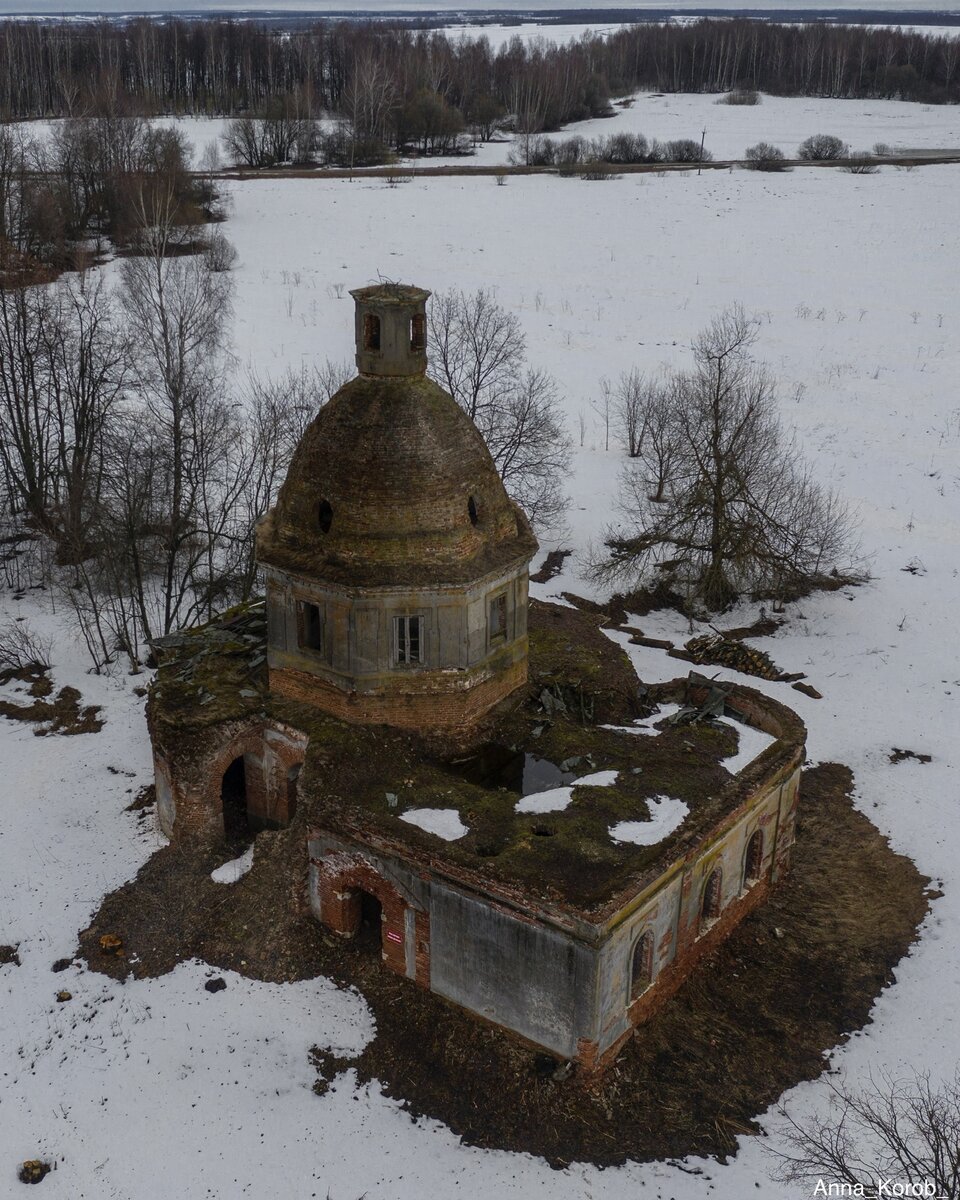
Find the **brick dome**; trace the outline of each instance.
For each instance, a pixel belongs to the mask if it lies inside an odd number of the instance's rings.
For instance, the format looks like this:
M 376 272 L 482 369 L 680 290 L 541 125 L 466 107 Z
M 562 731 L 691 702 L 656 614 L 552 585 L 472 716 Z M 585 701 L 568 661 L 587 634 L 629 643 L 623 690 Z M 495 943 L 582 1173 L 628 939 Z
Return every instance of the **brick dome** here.
M 472 422 L 448 393 L 424 375 L 388 376 L 363 374 L 346 384 L 319 413 L 299 443 L 276 504 L 257 530 L 260 562 L 298 576 L 349 587 L 410 586 L 466 583 L 531 557 L 538 546 L 523 512 L 508 498 L 485 443 Z

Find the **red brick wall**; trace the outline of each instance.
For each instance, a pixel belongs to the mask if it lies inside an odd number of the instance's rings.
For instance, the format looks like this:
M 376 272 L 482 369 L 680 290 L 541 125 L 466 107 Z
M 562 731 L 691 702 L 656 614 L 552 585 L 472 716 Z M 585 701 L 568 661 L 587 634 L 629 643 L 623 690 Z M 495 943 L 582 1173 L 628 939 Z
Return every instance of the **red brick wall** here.
M 468 727 L 501 701 L 527 682 L 527 664 L 525 660 L 496 675 L 482 680 L 472 687 L 464 689 L 461 676 L 452 672 L 421 673 L 409 676 L 409 685 L 418 684 L 422 690 L 391 694 L 344 692 L 319 678 L 287 667 L 270 671 L 270 688 L 276 694 L 298 702 L 312 704 L 339 719 L 360 724 L 384 724 L 415 730 L 429 729 L 447 731 Z
M 357 931 L 360 918 L 361 890 L 376 897 L 382 907 L 381 955 L 383 963 L 397 974 L 406 975 L 406 912 L 409 906 L 394 886 L 382 877 L 371 864 L 360 855 L 333 852 L 314 862 L 318 870 L 317 890 L 322 923 L 342 937 L 353 937 Z M 429 915 L 421 911 L 415 911 L 415 942 L 416 982 L 429 988 Z

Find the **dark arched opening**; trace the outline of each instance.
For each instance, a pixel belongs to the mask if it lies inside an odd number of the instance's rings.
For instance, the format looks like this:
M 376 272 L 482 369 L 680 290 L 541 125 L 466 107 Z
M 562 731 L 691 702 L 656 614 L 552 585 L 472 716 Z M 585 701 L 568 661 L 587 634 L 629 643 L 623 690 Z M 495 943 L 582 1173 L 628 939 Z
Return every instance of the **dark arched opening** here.
M 368 313 L 363 316 L 363 346 L 366 351 L 379 351 L 381 347 L 381 330 L 380 319 L 376 314 Z
M 631 963 L 631 980 L 630 997 L 632 1001 L 644 992 L 651 984 L 653 979 L 653 956 L 654 942 L 652 930 L 648 930 L 635 942 Z
M 286 804 L 287 808 L 286 817 L 287 824 L 292 821 L 296 812 L 298 789 L 298 782 L 302 764 L 298 763 L 290 767 L 287 772 L 286 783 Z
M 383 911 L 381 901 L 372 894 L 362 890 L 359 893 L 359 920 L 354 943 L 364 952 L 374 954 L 380 957 L 382 949 L 382 929 Z
M 707 880 L 703 890 L 701 914 L 701 928 L 720 917 L 721 901 L 722 878 L 720 869 L 716 867 Z
M 332 525 L 333 513 L 333 508 L 329 500 L 325 499 L 320 501 L 318 511 L 318 521 L 321 532 L 325 534 L 329 532 Z
M 413 352 L 420 352 L 424 350 L 426 345 L 426 320 L 425 315 L 421 313 L 413 316 L 411 320 L 410 341 L 410 350 Z
M 224 774 L 221 789 L 223 824 L 225 840 L 230 844 L 249 840 L 251 833 L 247 803 L 245 766 L 243 756 L 239 756 L 230 763 Z
M 470 521 L 473 526 L 477 526 L 479 519 L 479 513 L 477 503 L 475 498 L 472 494 L 468 500 L 468 514 Z
M 743 882 L 745 887 L 759 879 L 762 871 L 763 853 L 763 833 L 758 828 L 749 840 L 746 852 L 744 866 L 744 877 Z

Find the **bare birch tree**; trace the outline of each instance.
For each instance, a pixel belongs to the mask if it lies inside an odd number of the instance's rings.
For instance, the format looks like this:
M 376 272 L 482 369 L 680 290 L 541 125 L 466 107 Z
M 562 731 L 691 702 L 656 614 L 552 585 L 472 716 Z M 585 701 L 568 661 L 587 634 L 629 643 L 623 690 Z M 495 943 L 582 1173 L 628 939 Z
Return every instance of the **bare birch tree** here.
M 721 610 L 745 592 L 779 597 L 822 581 L 851 552 L 852 522 L 848 511 L 834 494 L 817 483 L 801 463 L 797 447 L 784 436 L 777 416 L 774 386 L 771 375 L 748 356 L 757 332 L 738 305 L 717 317 L 694 343 L 694 370 L 673 376 L 665 390 L 656 394 L 657 437 L 644 437 L 637 456 L 624 472 L 619 501 L 622 522 L 604 532 L 605 555 L 595 556 L 590 570 L 597 581 L 634 584 L 655 579 L 675 587 L 710 610 Z
M 507 490 L 536 524 L 544 528 L 557 523 L 568 505 L 562 482 L 569 466 L 571 443 L 565 430 L 555 382 L 543 372 L 526 368 L 525 340 L 517 318 L 497 304 L 491 291 L 480 289 L 471 295 L 455 290 L 433 295 L 429 328 L 430 375 L 446 388 L 476 425 L 485 440 Z

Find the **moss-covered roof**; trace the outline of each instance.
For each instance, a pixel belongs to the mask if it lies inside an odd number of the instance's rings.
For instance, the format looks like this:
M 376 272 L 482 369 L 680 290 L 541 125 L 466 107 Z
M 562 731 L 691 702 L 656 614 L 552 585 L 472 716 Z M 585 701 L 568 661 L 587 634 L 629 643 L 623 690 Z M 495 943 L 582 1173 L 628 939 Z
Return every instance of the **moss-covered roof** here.
M 733 779 L 721 761 L 736 750 L 737 734 L 728 724 L 669 725 L 655 737 L 620 732 L 603 725 L 622 725 L 656 708 L 658 700 L 683 690 L 683 680 L 662 691 L 642 688 L 624 652 L 602 633 L 594 616 L 534 601 L 530 613 L 530 681 L 522 701 L 489 720 L 477 739 L 564 766 L 576 778 L 607 769 L 619 772 L 614 786 L 575 786 L 568 808 L 543 814 L 517 813 L 520 791 L 477 783 L 469 761 L 478 746 L 455 749 L 390 728 L 347 725 L 312 708 L 269 695 L 257 647 L 221 639 L 232 632 L 212 626 L 192 634 L 160 667 L 150 703 L 152 723 L 161 722 L 184 740 L 210 737 L 209 724 L 258 716 L 299 728 L 310 736 L 307 758 L 300 780 L 298 821 L 376 842 L 429 868 L 474 878 L 478 885 L 580 912 L 596 912 L 630 882 L 662 871 L 739 802 L 750 779 Z M 667 837 L 652 847 L 613 841 L 608 830 L 619 822 L 649 820 L 649 800 L 666 795 L 687 803 L 690 815 Z M 418 808 L 455 809 L 469 833 L 448 843 L 400 818 Z M 789 736 L 765 753 L 766 767 L 785 761 L 803 744 L 803 726 L 789 710 L 749 693 L 778 712 Z
M 509 499 L 481 434 L 449 394 L 425 376 L 386 377 L 360 376 L 345 385 L 311 423 L 298 446 L 276 504 L 258 528 L 258 561 L 294 574 L 348 587 L 457 585 L 474 581 L 532 556 L 538 546 L 526 518 Z

